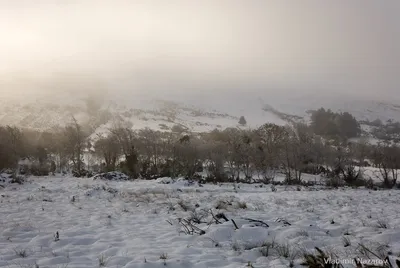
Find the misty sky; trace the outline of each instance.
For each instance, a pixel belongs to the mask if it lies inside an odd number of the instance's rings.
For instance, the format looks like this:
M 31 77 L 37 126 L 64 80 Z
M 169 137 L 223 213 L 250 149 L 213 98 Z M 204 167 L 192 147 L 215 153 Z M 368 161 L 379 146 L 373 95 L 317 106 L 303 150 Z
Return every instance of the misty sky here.
M 29 81 L 37 80 L 44 81 L 50 77 L 61 77 L 65 74 L 88 77 L 98 84 L 106 83 L 109 90 L 125 89 L 134 92 L 200 92 L 239 92 L 251 91 L 259 94 L 305 92 L 326 92 L 364 94 L 388 99 L 400 90 L 400 0 L 334 0 L 330 1 L 310 0 L 293 1 L 279 0 L 207 0 L 195 1 L 109 0 L 47 0 L 0 0 L 0 93 L 12 94 L 19 90 L 52 90 L 52 86 L 30 86 Z

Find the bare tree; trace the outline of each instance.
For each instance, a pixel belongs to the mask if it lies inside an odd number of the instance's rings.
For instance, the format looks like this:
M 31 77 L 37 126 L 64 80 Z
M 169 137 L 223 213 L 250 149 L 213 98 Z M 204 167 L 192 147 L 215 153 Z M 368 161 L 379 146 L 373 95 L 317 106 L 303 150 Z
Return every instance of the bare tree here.
M 123 163 L 123 167 L 124 171 L 134 178 L 137 178 L 139 174 L 138 170 L 139 158 L 138 153 L 134 143 L 137 143 L 137 134 L 133 131 L 131 127 L 119 125 L 115 127 L 110 130 L 111 132 L 116 138 L 125 157 L 125 161 Z
M 285 169 L 286 179 L 287 184 L 295 183 L 301 183 L 302 175 L 304 169 L 309 163 L 313 163 L 313 142 L 314 138 L 313 134 L 308 126 L 304 124 L 296 124 L 294 127 L 290 128 L 288 126 L 284 142 L 284 150 L 283 165 Z
M 4 168 L 11 168 L 15 170 L 17 169 L 18 162 L 20 158 L 24 155 L 24 144 L 23 135 L 21 130 L 15 127 L 8 126 L 6 127 L 1 127 L 0 130 L 0 153 L 3 160 L 1 164 Z
M 227 147 L 227 158 L 226 160 L 229 166 L 230 172 L 230 176 L 232 180 L 238 182 L 240 179 L 241 172 L 245 175 L 247 181 L 251 181 L 254 170 L 254 155 L 252 152 L 254 149 L 253 134 L 251 131 L 247 131 L 234 128 L 228 128 L 223 131 L 224 137 L 224 141 Z
M 276 171 L 278 170 L 280 162 L 279 161 L 284 143 L 286 135 L 286 128 L 273 124 L 265 124 L 256 130 L 255 134 L 256 144 L 256 148 L 254 151 L 255 156 L 254 161 L 255 166 L 258 172 L 258 176 L 260 177 L 267 183 L 274 179 Z
M 251 182 L 253 178 L 253 176 L 255 169 L 254 163 L 255 161 L 255 135 L 253 131 L 247 130 L 249 131 L 243 131 L 241 138 L 241 148 L 239 151 L 240 155 L 239 156 L 240 158 L 241 170 L 245 176 L 245 178 L 247 182 Z
M 122 151 L 125 156 L 129 155 L 131 151 L 135 144 L 136 139 L 136 135 L 134 131 L 130 128 L 126 127 L 118 127 L 116 128 L 110 129 L 110 132 L 114 135 L 121 147 Z
M 333 142 L 328 148 L 329 149 L 328 154 L 329 155 L 328 160 L 329 165 L 331 168 L 330 176 L 332 179 L 336 179 L 335 183 L 339 186 L 345 183 L 352 185 L 363 185 L 364 183 L 362 170 L 359 166 L 357 159 L 362 158 L 361 154 L 358 150 L 358 145 L 346 142 L 340 139 Z
M 177 142 L 173 145 L 174 155 L 174 172 L 186 177 L 187 178 L 192 178 L 199 169 L 202 169 L 202 161 L 203 157 L 201 151 L 202 142 L 197 136 L 193 135 L 190 136 L 186 135 L 180 138 L 179 138 Z
M 137 140 L 137 148 L 140 155 L 141 165 L 141 175 L 149 179 L 154 178 L 160 175 L 162 165 L 166 163 L 167 143 L 168 145 L 167 139 L 163 133 L 159 131 L 152 130 L 148 128 L 146 128 L 138 131 Z
M 223 131 L 224 137 L 224 141 L 227 148 L 227 158 L 226 160 L 229 167 L 229 175 L 232 181 L 236 182 L 239 181 L 240 177 L 240 173 L 241 169 L 240 164 L 241 166 L 240 154 L 241 149 L 240 132 L 238 129 L 232 128 L 228 128 Z
M 106 137 L 99 136 L 97 140 L 94 145 L 95 151 L 96 154 L 104 159 L 105 165 L 105 170 L 106 172 L 113 171 L 116 169 L 116 165 L 117 161 L 121 154 L 121 149 L 120 144 L 116 136 L 112 134 L 111 134 Z
M 64 131 L 65 139 L 65 147 L 67 152 L 70 158 L 73 163 L 74 171 L 78 177 L 82 175 L 83 165 L 83 158 L 84 150 L 86 146 L 87 136 L 83 131 L 81 126 L 73 116 L 73 123 L 65 127 Z
M 54 155 L 55 162 L 56 166 L 56 171 L 60 172 L 64 172 L 67 167 L 69 161 L 70 151 L 68 147 L 66 145 L 68 144 L 67 140 L 68 138 L 65 132 L 65 129 L 55 129 L 51 136 L 46 137 L 49 144 L 51 145 L 47 148 L 52 148 L 50 149 Z
M 215 130 L 210 133 L 204 135 L 205 142 L 202 148 L 204 154 L 207 177 L 215 182 L 220 181 L 226 181 L 225 175 L 224 165 L 225 167 L 225 161 L 227 158 L 227 151 L 226 146 L 223 139 L 223 133 L 218 130 Z
M 248 123 L 247 122 L 244 116 L 241 116 L 238 123 L 243 126 L 244 126 Z
M 398 176 L 398 171 L 400 168 L 400 148 L 395 144 L 392 145 L 386 142 L 380 144 L 375 148 L 375 152 L 374 154 L 375 158 L 374 160 L 377 165 L 379 169 L 379 172 L 383 181 L 383 185 L 388 188 L 391 188 L 396 185 Z

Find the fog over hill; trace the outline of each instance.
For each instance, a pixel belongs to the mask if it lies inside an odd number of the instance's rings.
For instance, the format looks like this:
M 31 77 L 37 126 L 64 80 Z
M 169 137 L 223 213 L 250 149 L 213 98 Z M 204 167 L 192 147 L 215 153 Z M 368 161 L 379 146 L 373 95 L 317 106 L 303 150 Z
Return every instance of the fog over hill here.
M 323 107 L 342 112 L 350 112 L 359 120 L 368 120 L 372 121 L 378 118 L 384 121 L 391 119 L 395 120 L 400 117 L 400 108 L 397 102 L 383 101 L 363 95 L 342 94 L 338 95 L 333 92 L 318 92 L 292 91 L 279 88 L 262 90 L 255 88 L 246 91 L 240 90 L 232 84 L 232 90 L 220 89 L 213 91 L 209 88 L 204 90 L 196 88 L 188 91 L 162 90 L 142 84 L 136 85 L 129 79 L 106 79 L 85 74 L 73 73 L 65 73 L 47 77 L 30 76 L 3 80 L 3 88 L 15 88 L 15 94 L 1 99 L 0 116 L 0 124 L 40 129 L 49 129 L 56 126 L 63 126 L 71 122 L 73 116 L 83 123 L 96 121 L 94 128 L 103 131 L 109 128 L 117 118 L 121 118 L 132 123 L 134 129 L 149 127 L 155 129 L 169 129 L 176 124 L 184 126 L 193 131 L 209 131 L 215 128 L 238 127 L 239 116 L 245 116 L 247 123 L 246 127 L 257 127 L 265 123 L 273 123 L 281 125 L 290 123 L 291 119 L 308 121 L 309 115 L 307 111 Z M 101 111 L 91 111 L 87 104 L 89 99 L 101 106 Z
M 120 111 L 132 109 L 160 110 L 159 104 L 150 104 L 156 99 L 176 102 L 199 110 L 229 115 L 230 122 L 207 122 L 208 118 L 190 120 L 204 124 L 231 126 L 236 125 L 236 118 L 244 115 L 251 126 L 267 122 L 284 123 L 275 112 L 304 117 L 307 110 L 324 107 L 339 111 L 349 111 L 359 119 L 397 119 L 400 114 L 397 106 L 400 102 L 397 95 L 400 83 L 399 62 L 400 30 L 399 1 L 347 1 L 341 0 L 323 4 L 315 0 L 307 0 L 297 3 L 251 1 L 245 4 L 241 1 L 168 1 L 132 2 L 120 0 L 112 1 L 54 1 L 44 0 L 34 4 L 24 1 L 1 1 L 0 6 L 0 23 L 8 26 L 0 28 L 0 36 L 4 37 L 0 45 L 0 92 L 1 96 L 0 123 L 42 127 L 65 123 L 72 113 L 88 120 L 82 100 L 89 95 L 105 99 L 105 107 L 112 107 L 106 102 L 113 102 Z M 45 103 L 61 105 L 57 108 L 47 109 Z M 27 104 L 35 108 L 19 107 Z

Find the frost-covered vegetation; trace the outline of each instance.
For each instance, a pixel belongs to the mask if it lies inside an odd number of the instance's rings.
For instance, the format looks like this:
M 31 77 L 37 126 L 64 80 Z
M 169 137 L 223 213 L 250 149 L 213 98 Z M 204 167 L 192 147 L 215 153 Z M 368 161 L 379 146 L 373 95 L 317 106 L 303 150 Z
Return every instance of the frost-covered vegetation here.
M 380 186 L 391 188 L 397 184 L 397 171 L 400 165 L 400 149 L 396 143 L 387 141 L 372 145 L 362 138 L 352 143 L 351 139 L 360 135 L 359 123 L 348 113 L 338 114 L 322 109 L 314 111 L 310 125 L 300 123 L 284 126 L 266 124 L 255 129 L 230 128 L 203 133 L 191 133 L 181 128 L 174 131 L 162 132 L 149 129 L 133 130 L 124 120 L 110 128 L 106 134 L 93 138 L 87 128 L 81 125 L 75 120 L 64 128 L 47 132 L 27 130 L 9 126 L 0 128 L 0 168 L 7 168 L 13 170 L 15 175 L 24 174 L 40 176 L 58 173 L 71 173 L 76 177 L 90 177 L 98 173 L 117 171 L 125 173 L 132 179 L 156 179 L 162 177 L 183 177 L 204 182 L 244 182 L 251 183 L 257 181 L 272 183 L 277 174 L 285 174 L 285 184 L 305 184 L 304 174 L 321 175 L 329 186 L 341 186 L 345 185 L 374 187 L 374 181 L 380 180 Z

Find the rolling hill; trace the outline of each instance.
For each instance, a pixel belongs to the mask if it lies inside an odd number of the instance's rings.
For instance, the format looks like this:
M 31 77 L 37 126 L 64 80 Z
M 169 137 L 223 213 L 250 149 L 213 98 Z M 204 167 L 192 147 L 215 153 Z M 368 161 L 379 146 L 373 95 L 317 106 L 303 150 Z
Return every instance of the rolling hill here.
M 359 120 L 368 121 L 379 119 L 384 122 L 390 119 L 396 121 L 400 118 L 400 105 L 380 101 L 330 97 L 314 95 L 271 96 L 263 97 L 252 94 L 231 94 L 219 93 L 212 96 L 208 95 L 192 95 L 188 94 L 179 96 L 165 94 L 159 97 L 149 94 L 110 93 L 98 95 L 91 93 L 65 91 L 52 94 L 32 96 L 21 101 L 13 101 L 4 99 L 0 100 L 0 125 L 15 125 L 21 127 L 45 130 L 65 126 L 75 117 L 81 123 L 90 125 L 94 133 L 100 133 L 105 131 L 115 123 L 122 120 L 130 123 L 134 129 L 148 128 L 163 130 L 170 130 L 175 124 L 194 132 L 209 131 L 216 128 L 239 127 L 238 123 L 240 116 L 245 116 L 247 123 L 246 128 L 253 128 L 268 122 L 283 125 L 296 121 L 309 120 L 309 111 L 321 107 L 329 108 L 334 111 L 349 112 Z

